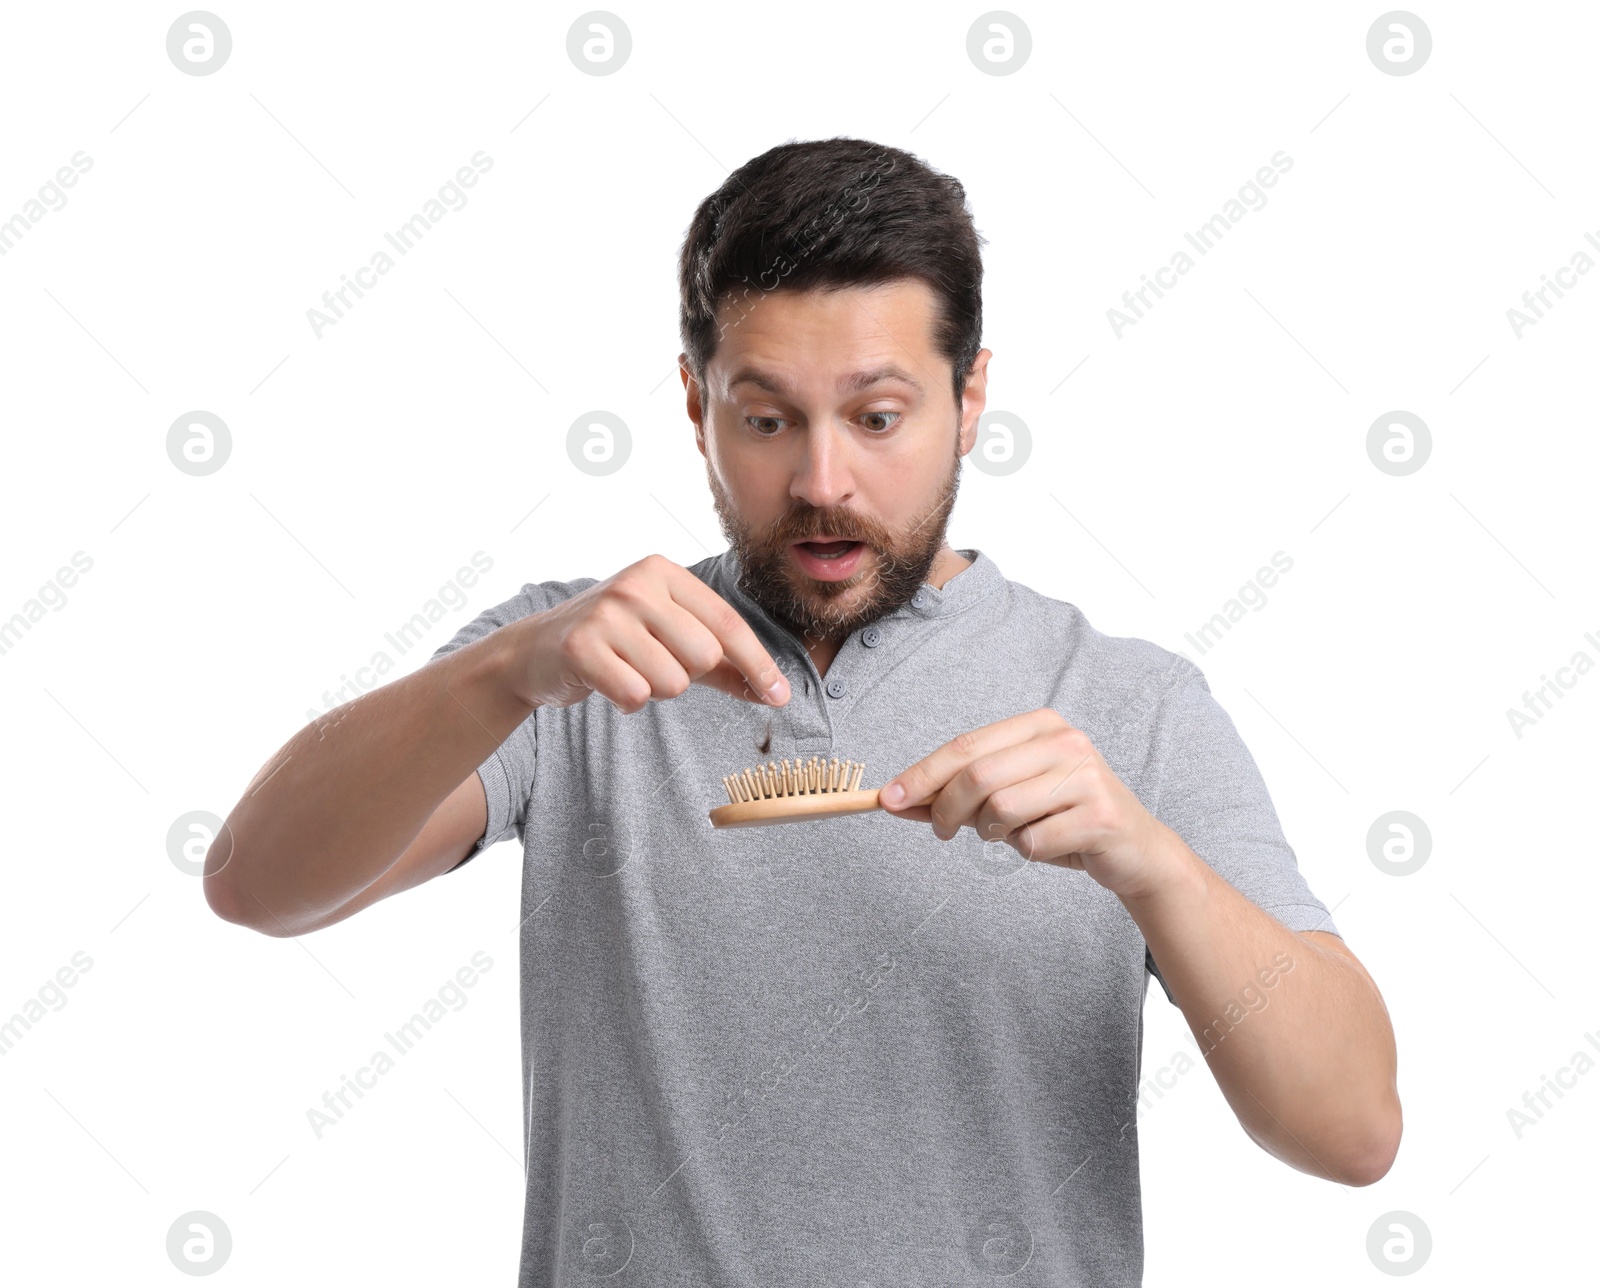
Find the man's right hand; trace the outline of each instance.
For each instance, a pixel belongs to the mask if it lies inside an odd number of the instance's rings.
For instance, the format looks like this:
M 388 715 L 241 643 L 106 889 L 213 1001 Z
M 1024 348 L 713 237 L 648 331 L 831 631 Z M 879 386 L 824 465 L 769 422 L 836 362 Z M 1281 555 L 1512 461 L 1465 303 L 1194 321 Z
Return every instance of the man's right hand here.
M 750 702 L 782 706 L 791 696 L 787 682 L 776 663 L 738 612 L 692 572 L 654 553 L 563 602 L 511 625 L 521 635 L 511 673 L 515 695 L 530 705 L 565 707 L 598 693 L 627 715 L 643 709 L 650 700 L 678 697 L 696 681 Z

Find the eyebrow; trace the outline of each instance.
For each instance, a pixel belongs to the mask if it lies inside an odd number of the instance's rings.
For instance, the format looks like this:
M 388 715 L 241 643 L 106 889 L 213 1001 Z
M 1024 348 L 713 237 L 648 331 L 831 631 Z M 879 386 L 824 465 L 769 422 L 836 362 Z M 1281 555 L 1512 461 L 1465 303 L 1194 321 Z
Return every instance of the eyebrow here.
M 882 382 L 897 382 L 908 386 L 920 396 L 924 391 L 922 385 L 903 369 L 891 363 L 873 369 L 858 371 L 841 377 L 836 384 L 840 393 L 858 393 Z M 744 384 L 750 384 L 776 395 L 795 398 L 795 390 L 791 383 L 778 375 L 748 365 L 735 372 L 730 380 L 728 387 L 731 391 Z

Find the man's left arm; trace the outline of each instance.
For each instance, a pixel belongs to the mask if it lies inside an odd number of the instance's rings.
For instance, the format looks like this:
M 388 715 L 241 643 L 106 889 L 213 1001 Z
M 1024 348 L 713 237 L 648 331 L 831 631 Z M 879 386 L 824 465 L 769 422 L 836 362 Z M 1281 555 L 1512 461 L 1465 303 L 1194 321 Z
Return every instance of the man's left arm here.
M 1398 1148 L 1403 1123 L 1396 1082 L 1396 1043 L 1387 1010 L 1372 978 L 1339 936 L 1322 931 L 1292 931 L 1224 880 L 1172 830 L 1151 819 L 1147 888 L 1119 896 L 1138 927 L 1175 1003 L 1180 1007 L 1223 1093 L 1247 1133 L 1266 1151 L 1300 1170 L 1348 1185 L 1369 1185 L 1387 1174 Z
M 1141 930 L 1153 961 L 1207 1057 L 1208 1065 L 1246 1132 L 1268 1152 L 1300 1170 L 1346 1184 L 1369 1185 L 1387 1173 L 1398 1150 L 1402 1121 L 1396 1082 L 1396 1046 L 1387 1010 L 1371 977 L 1338 936 L 1318 931 L 1294 932 L 1253 902 L 1203 860 L 1175 830 L 1156 818 L 1118 777 L 1083 732 L 1046 707 L 961 734 L 883 785 L 879 801 L 894 816 L 928 822 L 942 841 L 971 825 L 984 840 L 1002 840 L 1028 859 L 1083 871 L 1118 897 Z

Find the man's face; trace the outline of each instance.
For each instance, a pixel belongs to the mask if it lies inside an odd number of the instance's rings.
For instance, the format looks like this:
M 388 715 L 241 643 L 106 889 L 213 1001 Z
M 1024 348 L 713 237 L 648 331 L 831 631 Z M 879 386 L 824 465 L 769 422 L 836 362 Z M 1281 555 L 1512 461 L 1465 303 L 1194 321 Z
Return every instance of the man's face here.
M 802 292 L 780 289 L 722 305 L 722 334 L 702 387 L 682 371 L 719 520 L 743 571 L 743 588 L 758 604 L 799 633 L 835 642 L 910 601 L 945 546 L 946 526 L 958 489 L 961 457 L 971 450 L 983 406 L 988 350 L 980 352 L 959 408 L 952 397 L 950 364 L 934 350 L 935 295 L 921 280 L 905 279 L 874 287 Z M 852 543 L 837 560 L 808 540 L 823 537 Z

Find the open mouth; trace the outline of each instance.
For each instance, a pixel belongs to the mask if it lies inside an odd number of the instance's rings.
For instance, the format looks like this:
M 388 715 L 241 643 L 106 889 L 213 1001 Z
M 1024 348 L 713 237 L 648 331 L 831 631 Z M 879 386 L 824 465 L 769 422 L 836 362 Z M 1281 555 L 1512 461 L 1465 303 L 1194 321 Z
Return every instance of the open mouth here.
M 866 548 L 862 541 L 819 539 L 793 542 L 791 546 L 794 558 L 803 572 L 814 579 L 827 582 L 844 582 L 851 578 L 862 565 Z
M 838 541 L 803 541 L 796 544 L 818 559 L 831 561 L 844 557 L 857 548 L 861 543 L 853 541 L 836 540 Z

